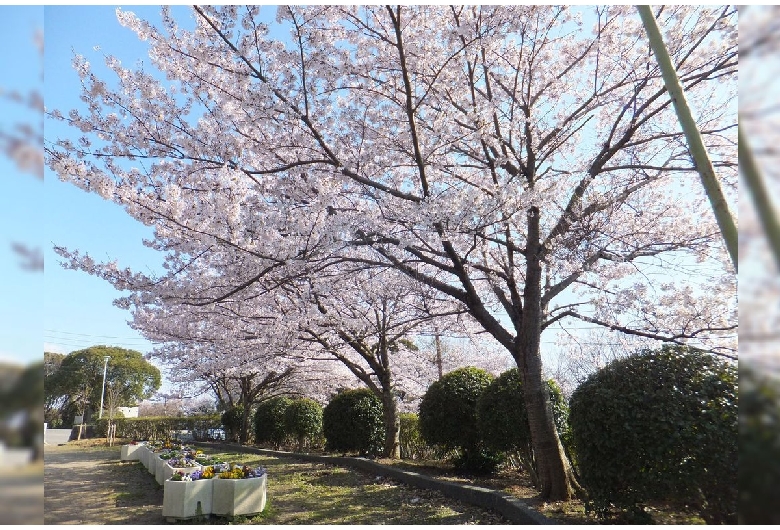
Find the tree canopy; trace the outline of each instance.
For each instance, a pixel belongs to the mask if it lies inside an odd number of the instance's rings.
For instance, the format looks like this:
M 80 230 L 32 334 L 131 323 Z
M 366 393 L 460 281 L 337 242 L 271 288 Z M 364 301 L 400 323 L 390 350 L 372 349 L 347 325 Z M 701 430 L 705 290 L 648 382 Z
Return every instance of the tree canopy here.
M 49 112 L 50 119 L 68 121 L 79 133 L 46 144 L 46 163 L 61 178 L 124 206 L 129 215 L 155 228 L 154 248 L 166 252 L 164 275 L 153 277 L 96 260 L 77 250 L 57 248 L 66 266 L 90 272 L 131 293 L 116 303 L 133 311 L 134 327 L 153 337 L 166 324 L 168 341 L 210 328 L 209 339 L 231 352 L 247 351 L 251 341 L 270 342 L 296 328 L 292 312 L 280 314 L 274 301 L 287 289 L 299 289 L 310 302 L 329 293 L 306 289 L 307 280 L 356 266 L 374 270 L 391 269 L 434 291 L 468 316 L 477 329 L 503 346 L 519 367 L 543 497 L 569 499 L 575 482 L 549 410 L 540 348 L 542 334 L 552 327 L 598 326 L 620 333 L 676 344 L 691 343 L 722 355 L 736 355 L 735 277 L 700 185 L 686 186 L 695 170 L 656 62 L 649 56 L 644 30 L 632 6 L 506 6 L 279 6 L 274 23 L 256 6 L 194 6 L 194 29 L 183 29 L 164 6 L 159 27 L 119 9 L 116 18 L 149 44 L 154 75 L 145 67 L 129 68 L 112 56 L 104 58 L 116 81 L 98 78 L 85 55 L 73 58 L 86 108 Z M 736 189 L 736 8 L 665 5 L 656 15 L 690 102 L 699 109 L 698 124 L 726 190 Z M 268 24 L 290 31 L 280 40 Z
M 137 351 L 116 347 L 100 345 L 72 352 L 62 358 L 59 366 L 44 366 L 45 382 L 45 392 L 48 403 L 58 399 L 63 421 L 70 420 L 76 412 L 81 413 L 86 409 L 97 412 L 100 406 L 103 387 L 104 357 L 109 357 L 106 369 L 106 386 L 111 385 L 115 398 L 114 406 L 134 406 L 140 401 L 150 397 L 161 387 L 161 377 L 160 370 L 145 359 L 143 354 Z M 56 364 L 56 357 L 50 356 L 51 361 Z

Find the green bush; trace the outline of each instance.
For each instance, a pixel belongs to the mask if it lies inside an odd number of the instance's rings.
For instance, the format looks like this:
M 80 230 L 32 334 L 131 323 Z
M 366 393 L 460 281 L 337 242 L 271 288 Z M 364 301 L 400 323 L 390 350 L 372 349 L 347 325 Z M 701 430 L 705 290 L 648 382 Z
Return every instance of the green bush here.
M 181 417 L 152 417 L 130 418 L 115 418 L 113 422 L 116 426 L 116 438 L 124 438 L 137 441 L 146 440 L 165 440 L 169 438 L 172 431 L 187 430 L 191 432 L 196 441 L 204 441 L 208 439 L 208 430 L 220 428 L 221 424 L 220 416 L 216 414 Z M 105 417 L 95 422 L 94 432 L 96 437 L 105 437 L 107 433 L 108 418 Z
M 382 401 L 368 389 L 362 388 L 344 391 L 333 397 L 323 411 L 323 432 L 326 439 L 326 450 L 330 451 L 347 452 L 357 451 L 361 454 L 373 456 L 380 454 L 383 448 L 385 432 L 383 420 Z
M 531 440 L 520 375 L 517 369 L 512 369 L 503 373 L 486 387 L 477 401 L 477 425 L 486 446 L 499 451 L 515 451 L 530 452 Z
M 428 444 L 422 437 L 419 430 L 419 416 L 415 413 L 400 413 L 400 450 L 402 459 L 423 460 L 444 460 L 456 457 L 458 452 L 438 446 Z
M 737 475 L 737 367 L 696 349 L 666 346 L 656 351 L 646 350 L 614 362 L 589 377 L 574 393 L 570 402 L 570 421 L 582 482 L 589 494 L 588 507 L 601 516 L 607 515 L 611 505 L 639 516 L 645 514 L 643 504 L 654 502 L 676 502 L 696 508 L 707 523 L 736 523 Z
M 759 366 L 752 367 L 740 361 L 739 378 L 739 478 L 738 482 L 739 498 L 738 514 L 740 524 L 780 525 L 780 507 L 777 502 L 778 496 L 777 487 L 780 482 L 780 381 L 775 377 L 758 373 Z
M 242 405 L 238 405 L 226 411 L 221 415 L 221 420 L 226 432 L 226 436 L 229 441 L 241 442 L 241 430 L 244 408 Z
M 477 411 L 478 427 L 486 447 L 496 451 L 506 451 L 514 454 L 531 474 L 536 482 L 536 471 L 533 456 L 531 437 L 520 374 L 516 367 L 503 373 L 489 384 L 477 402 Z M 568 454 L 570 441 L 568 422 L 568 406 L 560 388 L 554 380 L 546 380 L 554 420 L 561 441 Z
M 296 440 L 298 445 L 298 450 L 303 450 L 305 447 L 313 445 L 322 432 L 323 407 L 313 399 L 301 398 L 292 401 L 285 411 L 284 422 L 286 434 Z
M 477 401 L 494 378 L 486 371 L 472 366 L 452 371 L 430 385 L 420 403 L 419 426 L 422 437 L 428 444 L 439 445 L 448 450 L 459 449 L 460 455 L 454 464 L 459 468 L 474 472 L 491 472 L 501 461 L 500 455 L 487 449 L 484 445 L 477 421 Z
M 285 422 L 285 414 L 287 409 L 294 400 L 283 396 L 277 396 L 262 402 L 257 406 L 254 417 L 255 442 L 259 444 L 272 444 L 278 447 L 287 442 L 288 438 Z

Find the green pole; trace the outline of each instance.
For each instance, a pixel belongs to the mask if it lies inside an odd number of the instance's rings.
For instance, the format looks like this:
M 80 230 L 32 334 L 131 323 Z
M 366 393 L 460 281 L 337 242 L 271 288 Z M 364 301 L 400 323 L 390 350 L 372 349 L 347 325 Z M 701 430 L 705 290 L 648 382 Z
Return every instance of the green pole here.
M 769 195 L 762 179 L 761 174 L 753 156 L 747 137 L 739 125 L 738 154 L 740 171 L 744 179 L 756 209 L 762 227 L 774 256 L 779 271 L 780 269 L 780 224 L 776 215 Z
M 711 204 L 716 219 L 735 270 L 738 268 L 738 233 L 702 138 L 688 105 L 676 71 L 664 43 L 654 15 L 648 5 L 636 6 L 646 30 L 651 48 L 659 65 L 666 88 L 669 93 L 688 144 L 689 151 L 700 176 L 702 184 Z

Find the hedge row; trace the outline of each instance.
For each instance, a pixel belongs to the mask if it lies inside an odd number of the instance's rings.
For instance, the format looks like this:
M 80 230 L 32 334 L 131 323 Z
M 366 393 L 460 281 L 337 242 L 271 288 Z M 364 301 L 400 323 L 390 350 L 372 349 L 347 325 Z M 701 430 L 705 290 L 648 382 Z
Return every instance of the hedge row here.
M 185 430 L 191 433 L 195 441 L 207 441 L 210 437 L 208 431 L 221 428 L 221 419 L 219 414 L 183 417 L 153 417 L 131 418 L 116 418 L 112 421 L 116 426 L 116 437 L 137 440 L 164 440 L 170 437 L 172 431 L 180 431 Z M 94 432 L 97 437 L 107 437 L 108 419 L 104 418 L 95 421 Z
M 458 451 L 455 466 L 471 472 L 491 473 L 505 460 L 507 452 L 517 456 L 534 478 L 535 473 L 530 433 L 520 377 L 517 369 L 508 370 L 496 378 L 484 370 L 473 367 L 465 367 L 450 372 L 431 385 L 422 400 L 420 407 L 420 428 L 423 439 L 430 444 Z M 564 441 L 568 439 L 567 406 L 559 387 L 552 381 L 548 381 L 547 386 L 553 414 L 559 434 Z

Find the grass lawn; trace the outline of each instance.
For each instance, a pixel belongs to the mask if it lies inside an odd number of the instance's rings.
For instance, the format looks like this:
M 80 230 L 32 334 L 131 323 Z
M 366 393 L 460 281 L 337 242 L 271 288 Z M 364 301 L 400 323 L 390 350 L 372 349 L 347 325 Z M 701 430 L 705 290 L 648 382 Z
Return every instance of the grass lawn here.
M 445 497 L 437 492 L 416 489 L 382 477 L 374 477 L 353 470 L 317 463 L 305 463 L 268 456 L 234 453 L 210 453 L 225 461 L 265 467 L 268 473 L 268 501 L 263 514 L 248 518 L 237 517 L 234 522 L 253 524 L 396 524 L 400 525 L 419 524 L 508 524 L 501 516 Z M 212 518 L 212 523 L 224 523 L 226 519 Z
M 346 468 L 267 455 L 203 448 L 222 461 L 265 467 L 268 473 L 268 496 L 264 513 L 250 517 L 237 517 L 232 520 L 216 516 L 198 521 L 187 521 L 180 524 L 262 524 L 285 525 L 322 524 L 398 524 L 510 524 L 498 514 L 448 498 L 435 491 L 414 488 L 393 480 Z M 85 475 L 73 476 L 79 485 L 59 493 L 47 483 L 47 524 L 166 524 L 162 514 L 163 489 L 140 462 L 119 462 L 120 443 L 108 448 L 103 439 L 68 443 L 65 469 L 71 474 L 75 471 L 74 458 L 84 457 Z M 626 523 L 620 519 L 598 520 L 586 516 L 583 501 L 576 499 L 569 502 L 549 503 L 542 502 L 525 474 L 508 468 L 489 476 L 465 476 L 457 474 L 449 463 L 435 461 L 425 462 L 379 460 L 382 464 L 395 466 L 442 479 L 505 491 L 521 499 L 534 509 L 560 524 L 605 524 Z M 703 524 L 702 520 L 685 509 L 659 506 L 648 510 L 656 524 Z M 89 480 L 89 487 L 83 485 L 83 477 Z M 47 468 L 47 476 L 55 470 Z M 71 494 L 78 488 L 77 497 Z M 60 502 L 63 495 L 68 502 Z

